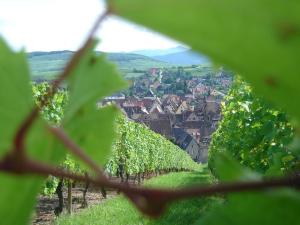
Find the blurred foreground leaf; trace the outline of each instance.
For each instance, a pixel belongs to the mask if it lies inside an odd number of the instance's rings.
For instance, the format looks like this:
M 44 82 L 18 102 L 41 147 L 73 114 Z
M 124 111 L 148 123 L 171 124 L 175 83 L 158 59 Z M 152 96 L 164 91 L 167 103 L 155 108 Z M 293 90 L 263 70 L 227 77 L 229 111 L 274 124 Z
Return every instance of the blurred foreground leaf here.
M 76 66 L 70 79 L 70 103 L 66 112 L 66 118 L 63 123 L 72 137 L 84 148 L 86 147 L 88 152 L 96 160 L 103 163 L 107 157 L 113 140 L 114 132 L 114 122 L 117 112 L 116 108 L 112 107 L 108 107 L 98 110 L 96 106 L 96 101 L 105 96 L 125 87 L 125 83 L 115 71 L 113 66 L 104 61 L 102 57 L 95 56 L 91 47 L 83 57 L 83 60 Z M 33 108 L 34 106 L 30 84 L 30 78 L 25 53 L 13 53 L 1 39 L 0 42 L 0 49 L 1 53 L 0 60 L 0 101 L 1 105 L 0 114 L 0 157 L 3 156 L 12 149 L 13 139 L 20 125 Z M 1 183 L 0 192 L 0 202 L 7 202 L 7 205 L 2 204 L 0 207 L 0 218 L 2 218 L 0 224 L 27 224 L 36 200 L 36 196 L 41 186 L 43 179 L 35 177 L 17 177 L 5 175 L 0 171 L 0 179 Z M 62 146 L 48 131 L 46 122 L 39 118 L 33 125 L 29 131 L 26 141 L 26 145 L 30 158 L 54 164 L 58 164 L 64 157 L 67 151 L 62 151 Z
M 258 224 L 271 225 L 276 225 L 291 224 L 295 225 L 300 224 L 300 216 L 298 212 L 300 207 L 300 198 L 299 193 L 291 190 L 284 190 L 268 191 L 261 193 L 255 193 L 233 194 L 229 196 L 228 201 L 221 206 L 214 210 L 205 217 L 194 224 L 201 225 L 238 225 L 254 225 Z
M 0 82 L 1 86 L 0 91 L 0 142 L 0 157 L 8 153 L 13 147 L 13 139 L 19 127 L 32 109 L 34 105 L 30 85 L 29 69 L 26 63 L 26 57 L 25 53 L 13 53 L 4 42 L 1 38 L 0 40 Z M 0 171 L 0 181 L 1 185 L 0 190 L 0 218 L 0 224 L 6 225 L 11 224 L 22 225 L 27 224 L 36 200 L 36 196 L 42 183 L 42 179 L 34 177 L 18 177 L 4 174 Z M 39 120 L 35 124 L 29 135 L 26 145 L 32 149 L 30 156 L 39 159 L 51 159 L 51 154 L 48 143 L 52 138 L 47 133 L 46 129 L 38 129 L 46 126 L 43 120 Z M 34 138 L 31 134 L 38 134 L 44 137 L 42 139 Z M 39 140 L 35 142 L 31 142 L 32 139 Z
M 0 91 L 0 158 L 4 154 L 8 152 L 12 147 L 14 135 L 26 116 L 27 116 L 33 107 L 32 95 L 29 84 L 30 82 L 29 74 L 29 70 L 26 61 L 26 56 L 24 52 L 17 53 L 13 53 L 4 42 L 0 37 L 0 82 L 1 86 Z
M 89 48 L 69 78 L 69 84 L 70 96 L 69 103 L 66 109 L 65 116 L 62 125 L 73 140 L 93 158 L 94 160 L 102 165 L 105 163 L 110 152 L 115 135 L 114 129 L 114 125 L 118 110 L 113 106 L 98 109 L 96 103 L 104 97 L 127 87 L 127 83 L 121 78 L 114 65 L 106 61 L 103 56 L 97 56 L 93 48 Z M 94 48 L 96 43 L 94 42 Z
M 253 225 L 257 224 L 272 225 L 295 224 L 300 224 L 300 214 L 297 212 L 300 206 L 300 196 L 298 192 L 290 189 L 278 189 L 276 190 L 269 190 L 257 192 L 248 192 L 229 194 L 226 196 L 226 200 L 224 204 L 213 209 L 210 213 L 195 224 L 200 225 L 242 225 Z M 222 181 L 233 181 L 258 180 L 262 178 L 259 175 L 240 165 L 238 162 L 224 154 L 219 154 L 216 160 L 216 167 L 217 173 Z

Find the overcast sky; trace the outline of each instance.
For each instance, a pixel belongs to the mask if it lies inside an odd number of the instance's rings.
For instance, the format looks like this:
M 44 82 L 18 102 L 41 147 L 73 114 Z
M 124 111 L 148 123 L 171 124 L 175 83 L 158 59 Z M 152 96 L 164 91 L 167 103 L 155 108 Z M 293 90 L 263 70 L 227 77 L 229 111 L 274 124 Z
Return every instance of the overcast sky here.
M 0 0 L 0 35 L 9 41 L 9 44 L 16 49 L 25 47 L 26 51 L 76 50 L 82 43 L 94 20 L 100 13 L 104 11 L 104 3 L 100 0 Z M 116 17 L 109 17 L 102 25 L 97 36 L 102 40 L 97 49 L 102 51 L 113 52 L 120 52 L 147 49 L 155 49 L 176 47 L 181 44 L 176 42 L 144 28 L 122 20 Z

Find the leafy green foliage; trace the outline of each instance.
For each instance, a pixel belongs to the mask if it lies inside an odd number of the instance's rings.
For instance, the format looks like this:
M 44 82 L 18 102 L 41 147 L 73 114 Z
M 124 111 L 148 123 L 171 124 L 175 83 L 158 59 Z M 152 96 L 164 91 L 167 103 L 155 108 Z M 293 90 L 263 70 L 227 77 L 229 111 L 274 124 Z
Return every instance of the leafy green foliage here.
M 76 67 L 69 80 L 70 84 L 69 86 L 70 92 L 69 103 L 66 109 L 64 120 L 62 121 L 62 125 L 70 136 L 72 138 L 77 141 L 78 144 L 90 154 L 93 155 L 94 160 L 103 165 L 106 161 L 110 151 L 115 134 L 114 133 L 114 122 L 117 114 L 117 110 L 111 106 L 98 110 L 96 107 L 96 102 L 105 96 L 113 93 L 116 91 L 126 87 L 126 83 L 124 82 L 116 71 L 114 66 L 105 62 L 102 56 L 97 56 L 93 51 L 93 49 L 89 49 L 87 53 Z
M 293 190 L 283 189 L 285 190 L 254 192 L 250 192 L 235 194 L 228 194 L 226 203 L 214 209 L 197 222 L 194 224 L 201 225 L 223 225 L 227 224 L 238 225 L 244 224 L 246 225 L 261 224 L 270 225 L 277 224 L 275 225 L 286 224 L 299 224 L 299 217 L 297 210 L 300 206 L 300 197 L 299 193 Z M 235 180 L 256 180 L 260 179 L 260 176 L 252 172 L 247 168 L 242 167 L 238 162 L 225 155 L 222 155 L 216 159 L 218 176 L 222 181 Z
M 9 152 L 13 147 L 13 138 L 19 127 L 34 105 L 29 84 L 30 82 L 28 68 L 26 62 L 26 57 L 24 53 L 13 53 L 6 45 L 3 40 L 0 39 L 0 51 L 3 53 L 0 57 L 0 81 L 1 85 L 0 92 L 0 101 L 1 105 L 0 114 L 0 122 L 1 126 L 0 131 L 0 155 L 1 157 Z M 4 174 L 1 171 L 0 176 L 1 187 L 0 188 L 0 201 L 10 203 L 5 205 L 0 205 L 0 210 L 1 224 L 15 224 L 19 225 L 26 224 L 29 219 L 30 214 L 35 202 L 35 198 L 39 190 L 42 183 L 42 179 L 35 177 L 25 177 L 21 178 Z M 50 157 L 49 152 L 48 140 L 44 138 L 43 143 L 39 142 L 32 142 L 26 143 L 35 150 L 30 152 L 32 156 L 41 159 L 45 159 Z M 32 133 L 37 133 L 37 128 L 43 128 L 44 124 L 40 119 L 36 124 L 32 130 Z M 39 129 L 39 134 L 43 135 L 45 130 Z M 40 148 L 43 148 L 44 153 L 39 153 Z
M 1 183 L 0 190 L 0 198 L 2 203 L 0 207 L 1 224 L 10 224 L 23 225 L 28 223 L 31 214 L 33 209 L 36 202 L 36 197 L 40 189 L 42 183 L 42 179 L 35 177 L 19 177 L 13 176 L 6 174 L 0 173 L 0 179 Z
M 32 84 L 32 88 L 34 100 L 37 106 L 40 108 L 43 118 L 51 124 L 55 125 L 59 125 L 63 117 L 65 107 L 67 103 L 68 98 L 68 94 L 65 90 L 61 89 L 57 92 L 46 106 L 41 107 L 43 102 L 45 99 L 47 94 L 51 87 L 49 83 L 45 82 L 39 84 L 35 83 Z M 51 176 L 49 176 L 43 185 L 42 189 L 42 193 L 49 196 L 53 195 L 59 182 L 58 178 Z M 62 167 L 74 172 L 76 172 L 75 167 L 75 161 L 69 156 L 71 155 L 66 155 L 65 160 L 61 163 L 60 167 Z M 31 136 L 35 136 L 31 143 L 37 143 L 41 140 L 44 141 L 44 138 L 40 136 L 36 133 Z
M 12 148 L 13 138 L 18 128 L 22 122 L 24 118 L 30 111 L 33 105 L 32 97 L 29 86 L 23 84 L 28 84 L 30 81 L 28 69 L 26 62 L 24 53 L 13 53 L 6 45 L 2 39 L 0 39 L 0 50 L 2 53 L 0 57 L 0 81 L 1 85 L 0 92 L 0 99 L 1 103 L 0 112 L 0 157 L 7 152 Z
M 92 104 L 85 108 L 80 111 L 81 115 L 76 117 L 76 122 L 69 123 L 66 128 L 70 135 L 73 139 L 78 140 L 77 143 L 89 154 L 93 155 L 93 159 L 101 165 L 105 164 L 109 156 L 113 141 L 116 135 L 115 132 L 115 120 L 119 112 L 116 107 L 110 106 L 96 110 L 95 104 Z
M 209 166 L 214 169 L 214 161 L 218 152 L 225 152 L 229 153 L 241 163 L 257 171 L 265 173 L 270 172 L 278 174 L 298 169 L 299 163 L 299 157 L 297 153 L 293 151 L 289 145 L 293 139 L 294 135 L 294 131 L 288 119 L 286 114 L 275 108 L 265 101 L 255 96 L 252 91 L 249 85 L 237 78 L 231 90 L 223 103 L 222 112 L 223 118 L 218 129 L 213 136 L 209 151 Z
M 126 88 L 126 84 L 117 72 L 115 66 L 106 62 L 103 56 L 97 56 L 93 49 L 94 48 L 90 48 L 73 71 L 69 79 L 70 99 L 65 114 L 64 123 L 66 123 L 73 117 L 75 113 L 81 110 L 85 105 L 89 105 L 90 102 L 96 103 L 100 99 L 117 91 L 123 88 Z M 93 47 L 95 47 L 96 43 L 95 41 Z
M 50 175 L 44 183 L 42 190 L 42 194 L 48 196 L 52 196 L 54 194 L 59 183 L 59 179 L 55 177 L 51 176 Z
M 235 180 L 244 181 L 255 180 L 259 180 L 261 179 L 261 175 L 257 173 L 253 172 L 253 171 L 246 167 L 243 167 L 239 162 L 227 155 L 227 153 L 218 153 L 215 157 L 215 164 L 217 176 L 221 181 L 237 181 Z
M 58 125 L 61 121 L 63 117 L 64 110 L 68 100 L 68 97 L 67 92 L 62 89 L 61 89 L 56 93 L 55 93 L 53 97 L 46 106 L 42 107 L 41 112 L 44 118 L 49 122 L 55 124 L 53 125 Z M 33 95 L 35 102 L 38 107 L 41 107 L 42 102 L 44 102 L 47 94 L 51 87 L 48 82 L 42 82 L 44 83 L 35 84 L 35 82 L 32 86 Z
M 0 92 L 1 109 L 0 112 L 1 132 L 0 151 L 1 156 L 11 150 L 14 136 L 20 125 L 34 106 L 30 85 L 29 73 L 26 64 L 26 55 L 23 53 L 14 54 L 1 39 L 0 46 L 1 52 L 5 53 L 0 59 L 1 85 L 4 85 Z M 81 63 L 76 67 L 74 73 L 74 79 L 69 85 L 71 98 L 65 111 L 69 119 L 77 119 L 77 122 L 86 120 L 78 111 L 85 109 L 89 109 L 91 114 L 99 112 L 96 107 L 96 100 L 123 87 L 125 83 L 120 78 L 110 65 L 106 65 L 103 58 L 94 55 L 92 49 L 89 49 Z M 0 214 L 1 218 L 5 218 L 4 224 L 25 224 L 28 222 L 31 210 L 34 205 L 36 196 L 42 185 L 42 179 L 34 177 L 21 179 L 16 177 L 5 175 L 1 173 L 0 178 L 2 184 L 1 189 L 0 198 L 1 202 L 5 202 L 9 199 L 9 207 L 5 206 L 0 208 Z M 30 158 L 34 159 L 58 164 L 66 155 L 64 149 L 47 130 L 47 123 L 38 118 L 29 132 L 26 141 L 26 145 Z M 49 106 L 41 108 L 41 113 L 48 123 L 53 124 L 60 123 L 67 128 L 70 122 L 62 119 L 63 112 L 66 96 L 64 92 L 59 92 L 54 97 Z M 102 161 L 108 156 L 109 148 L 112 144 L 112 130 L 113 124 L 111 123 L 108 130 L 108 135 L 99 139 L 96 146 L 88 146 L 95 152 L 99 152 L 99 147 L 103 147 L 106 153 L 102 151 L 99 155 Z M 101 121 L 111 122 L 116 115 L 106 109 L 106 113 L 92 119 L 102 119 L 99 121 L 86 121 L 85 126 L 80 128 L 88 130 L 97 124 L 99 129 L 101 129 Z M 39 86 L 34 86 L 33 90 L 36 95 L 35 100 L 38 106 L 46 95 L 47 85 L 42 84 Z M 94 128 L 91 133 L 85 131 L 85 135 L 78 136 L 74 135 L 74 141 L 79 143 L 85 139 L 90 140 L 91 134 L 94 138 L 97 134 Z M 84 89 L 84 87 L 92 87 L 99 90 L 97 92 Z M 87 91 L 87 96 L 81 97 L 78 91 Z M 78 82 L 84 84 L 83 89 L 78 88 Z M 6 95 L 12 90 L 17 90 L 10 95 Z M 78 98 L 78 102 L 74 101 L 74 97 Z M 72 126 L 80 126 L 74 122 Z M 102 69 L 107 74 L 101 74 Z M 88 79 L 80 78 L 78 76 L 83 76 Z M 51 190 L 48 191 L 53 192 L 54 184 Z M 15 214 L 21 214 L 17 218 Z M 90 61 L 94 62 L 91 67 Z M 97 76 L 105 77 L 99 79 Z M 100 86 L 95 87 L 96 83 Z M 75 130 L 70 129 L 71 132 Z
M 153 132 L 143 125 L 130 121 L 123 116 L 119 116 L 117 124 L 118 137 L 114 145 L 111 158 L 106 166 L 106 170 L 110 173 L 115 174 L 120 165 L 124 170 L 125 173 L 132 175 L 147 172 L 158 172 L 164 170 L 196 170 L 200 166 L 196 163 L 195 163 L 187 153 L 160 135 Z
M 234 195 L 229 198 L 226 207 L 222 206 L 211 212 L 207 217 L 194 224 L 201 225 L 229 225 L 227 224 L 236 225 L 246 225 L 261 224 L 270 225 L 293 224 L 299 224 L 299 217 L 298 210 L 300 206 L 300 198 L 298 193 L 294 191 L 273 191 L 275 192 L 255 193 L 247 193 L 240 195 Z

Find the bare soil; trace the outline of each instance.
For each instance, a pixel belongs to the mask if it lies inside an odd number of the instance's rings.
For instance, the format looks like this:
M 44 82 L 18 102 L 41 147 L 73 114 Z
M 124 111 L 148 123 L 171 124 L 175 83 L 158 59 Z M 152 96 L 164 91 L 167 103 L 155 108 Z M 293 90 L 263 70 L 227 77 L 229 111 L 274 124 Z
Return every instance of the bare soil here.
M 54 211 L 58 204 L 58 198 L 56 194 L 50 197 L 42 195 L 38 196 L 36 210 L 32 220 L 32 225 L 49 225 L 53 222 L 56 217 Z M 106 199 L 104 199 L 99 188 L 90 187 L 86 195 L 86 199 L 89 206 L 93 205 L 98 204 L 119 194 L 114 190 L 106 190 L 107 194 Z M 83 195 L 83 187 L 79 183 L 78 187 L 72 188 L 72 212 L 75 213 L 83 209 L 82 207 Z M 65 205 L 67 201 L 67 190 L 65 186 L 63 190 L 64 200 Z M 134 177 L 130 177 L 129 184 L 132 185 L 136 184 L 134 181 Z M 121 182 L 119 178 L 114 177 L 110 180 Z M 146 178 L 148 179 L 154 175 L 152 174 Z M 64 211 L 66 210 L 64 205 Z
M 58 205 L 58 197 L 54 194 L 53 197 L 41 196 L 38 197 L 38 201 L 36 209 L 36 212 L 33 219 L 33 224 L 36 225 L 48 225 L 52 223 L 56 216 L 54 212 L 54 210 Z M 115 191 L 107 191 L 107 197 L 105 200 L 102 196 L 100 190 L 92 189 L 87 192 L 86 197 L 89 206 L 92 205 L 98 204 L 107 199 L 114 197 L 118 193 Z M 82 206 L 82 197 L 83 195 L 82 188 L 73 188 L 72 191 L 72 201 L 73 213 L 75 213 L 83 209 Z M 67 191 L 68 190 L 64 189 L 64 201 L 66 204 L 67 200 Z

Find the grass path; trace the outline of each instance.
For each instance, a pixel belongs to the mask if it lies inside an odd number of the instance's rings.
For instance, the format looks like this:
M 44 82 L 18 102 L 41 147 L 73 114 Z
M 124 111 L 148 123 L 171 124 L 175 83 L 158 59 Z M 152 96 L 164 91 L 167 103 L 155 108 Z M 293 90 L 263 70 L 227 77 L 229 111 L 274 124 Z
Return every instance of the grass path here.
M 71 216 L 62 216 L 54 222 L 55 225 L 147 225 L 153 225 L 157 224 L 164 225 L 191 225 L 197 221 L 210 207 L 220 202 L 220 199 L 216 197 L 201 198 L 185 200 L 171 204 L 165 215 L 157 220 L 153 220 L 146 218 L 137 211 L 127 199 L 122 196 L 118 196 L 118 197 L 108 200 L 101 204 L 91 207 Z M 168 187 L 170 188 L 188 186 L 195 184 L 211 182 L 211 177 L 205 168 L 203 171 L 195 172 L 187 172 L 173 173 L 153 178 L 145 182 L 145 186 L 160 187 Z

